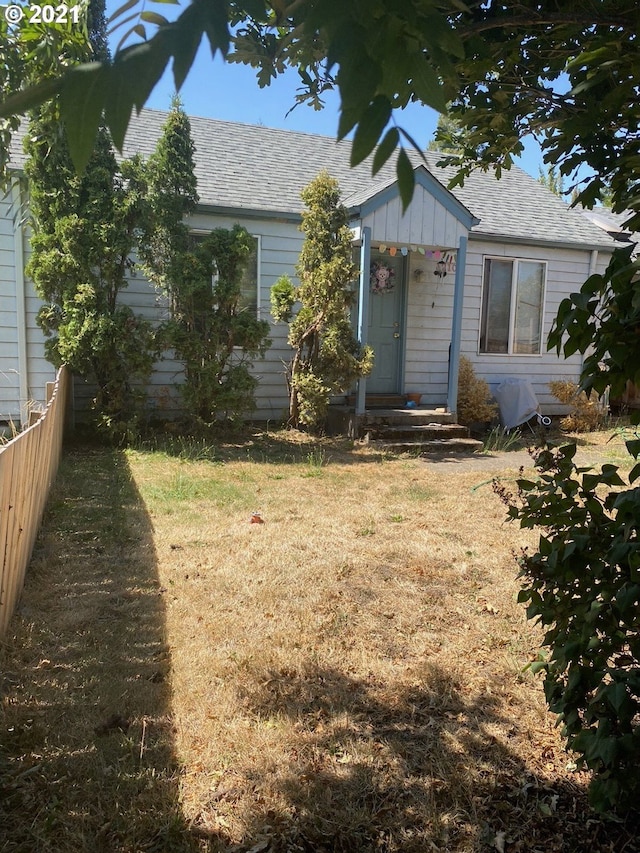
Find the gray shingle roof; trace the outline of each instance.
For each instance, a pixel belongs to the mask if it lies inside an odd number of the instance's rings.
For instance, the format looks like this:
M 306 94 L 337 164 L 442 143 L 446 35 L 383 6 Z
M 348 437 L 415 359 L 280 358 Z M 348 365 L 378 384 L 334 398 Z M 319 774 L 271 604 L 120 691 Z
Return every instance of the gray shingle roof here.
M 339 181 L 345 204 L 361 203 L 395 181 L 395 162 L 390 162 L 372 179 L 369 161 L 351 169 L 349 165 L 350 141 L 337 143 L 334 138 L 206 118 L 189 117 L 196 151 L 196 171 L 201 205 L 209 207 L 245 211 L 264 211 L 272 215 L 297 216 L 301 211 L 300 191 L 324 168 Z M 521 169 L 514 167 L 498 181 L 492 173 L 474 172 L 462 187 L 456 187 L 451 192 L 481 222 L 472 229 L 474 234 L 495 238 L 608 248 L 616 245 L 603 231 L 576 211 L 568 209 L 566 204 Z M 132 117 L 123 152 L 126 157 L 138 153 L 147 156 L 152 153 L 167 117 L 167 112 L 146 109 Z M 445 187 L 454 173 L 453 167 L 441 168 L 436 165 L 440 155 L 428 151 L 425 156 L 429 170 Z M 15 145 L 12 161 L 17 168 L 24 162 L 21 146 Z M 417 166 L 419 159 L 415 154 L 413 159 Z

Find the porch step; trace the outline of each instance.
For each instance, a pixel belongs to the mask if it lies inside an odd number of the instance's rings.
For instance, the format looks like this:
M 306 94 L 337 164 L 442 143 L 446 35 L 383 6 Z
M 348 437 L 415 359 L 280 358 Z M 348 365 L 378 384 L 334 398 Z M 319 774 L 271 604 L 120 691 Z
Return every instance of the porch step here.
M 470 436 L 467 428 L 458 424 L 450 423 L 440 423 L 430 422 L 425 424 L 419 423 L 400 422 L 392 425 L 369 425 L 368 432 L 370 440 L 381 436 L 385 441 L 417 440 L 424 441 L 439 440 L 466 439 Z
M 369 445 L 396 453 L 412 453 L 418 455 L 428 453 L 473 453 L 479 451 L 483 446 L 481 442 L 471 438 L 456 437 L 424 440 L 418 439 L 400 441 L 381 439 L 371 440 Z
M 367 409 L 361 417 L 363 426 L 368 427 L 387 427 L 403 425 L 420 426 L 443 424 L 449 424 L 456 425 L 454 416 L 449 412 L 443 409 L 407 408 L 402 407 L 390 408 Z
M 367 410 L 374 409 L 402 409 L 405 405 L 408 398 L 406 395 L 391 394 L 366 394 L 365 399 L 365 407 Z M 347 406 L 356 406 L 356 394 L 351 394 L 346 397 Z
M 336 405 L 329 408 L 328 426 L 331 433 L 345 433 L 355 439 L 360 439 L 373 446 L 395 452 L 431 453 L 435 452 L 444 453 L 474 452 L 482 448 L 482 443 L 470 438 L 468 428 L 457 423 L 453 415 L 444 409 L 404 408 L 404 403 L 401 407 L 369 408 L 362 414 L 356 416 L 353 407 Z

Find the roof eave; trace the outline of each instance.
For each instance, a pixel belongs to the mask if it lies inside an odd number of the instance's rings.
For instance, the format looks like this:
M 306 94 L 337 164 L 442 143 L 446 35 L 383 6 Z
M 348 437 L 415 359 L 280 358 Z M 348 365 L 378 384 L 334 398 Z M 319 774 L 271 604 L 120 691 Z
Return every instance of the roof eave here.
M 237 206 L 220 205 L 208 203 L 199 203 L 195 213 L 209 214 L 223 216 L 239 216 L 250 219 L 264 219 L 293 222 L 298 223 L 302 221 L 302 216 L 300 212 L 296 212 L 284 210 L 269 210 Z
M 509 244 L 531 245 L 536 246 L 551 246 L 555 248 L 562 248 L 585 251 L 600 250 L 613 252 L 616 247 L 615 243 L 582 242 L 566 240 L 554 240 L 525 236 L 514 236 L 487 232 L 471 231 L 469 234 L 469 239 L 475 241 L 482 241 Z

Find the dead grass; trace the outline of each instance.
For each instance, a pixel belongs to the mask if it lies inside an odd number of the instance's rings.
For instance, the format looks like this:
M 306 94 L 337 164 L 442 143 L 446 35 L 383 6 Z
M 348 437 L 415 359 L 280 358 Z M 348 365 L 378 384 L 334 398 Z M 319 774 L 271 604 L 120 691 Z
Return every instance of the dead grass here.
M 0 722 L 5 737 L 0 777 L 8 796 L 0 810 L 0 825 L 10 827 L 0 850 L 173 851 L 456 851 L 638 851 L 626 828 L 593 819 L 585 802 L 585 776 L 574 772 L 545 706 L 539 682 L 522 670 L 537 650 L 538 636 L 518 605 L 513 550 L 532 541 L 503 521 L 505 511 L 481 473 L 456 465 L 445 471 L 418 460 L 389 458 L 339 442 L 313 442 L 303 436 L 276 434 L 223 445 L 172 443 L 167 452 L 73 453 L 66 463 L 33 566 L 16 632 L 3 651 L 4 686 Z M 261 512 L 264 524 L 249 523 L 253 511 Z

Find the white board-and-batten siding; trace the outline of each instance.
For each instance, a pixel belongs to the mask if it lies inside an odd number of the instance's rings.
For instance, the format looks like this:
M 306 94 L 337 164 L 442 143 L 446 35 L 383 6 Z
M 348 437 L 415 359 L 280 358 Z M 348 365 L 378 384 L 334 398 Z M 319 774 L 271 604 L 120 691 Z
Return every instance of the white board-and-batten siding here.
M 467 236 L 468 228 L 423 186 L 416 183 L 413 200 L 403 214 L 400 197 L 396 194 L 369 213 L 364 212 L 360 225 L 371 228 L 371 239 L 374 246 L 381 243 L 390 244 L 415 245 L 454 249 L 458 247 L 461 236 Z

